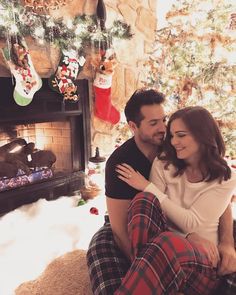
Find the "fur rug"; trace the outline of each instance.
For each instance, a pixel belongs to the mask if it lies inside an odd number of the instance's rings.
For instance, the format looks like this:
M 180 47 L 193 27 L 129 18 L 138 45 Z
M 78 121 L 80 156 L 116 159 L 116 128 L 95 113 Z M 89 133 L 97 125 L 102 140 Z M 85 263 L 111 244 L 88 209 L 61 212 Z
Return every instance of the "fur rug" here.
M 86 250 L 76 250 L 65 254 L 57 258 L 50 263 L 42 274 L 35 280 L 29 281 L 22 284 L 15 290 L 15 295 L 82 295 L 91 295 L 93 294 L 91 289 L 87 267 L 86 260 Z
M 94 233 L 104 224 L 105 202 L 104 194 L 78 207 L 78 196 L 67 197 L 63 196 L 55 200 L 48 201 L 42 198 L 36 202 L 22 206 L 6 214 L 0 218 L 0 295 L 11 295 L 15 294 L 15 289 L 23 283 L 35 280 L 39 277 L 51 262 L 65 254 L 77 250 L 87 250 L 90 241 Z M 92 207 L 98 208 L 99 215 L 89 213 Z M 67 295 L 67 293 L 62 294 Z

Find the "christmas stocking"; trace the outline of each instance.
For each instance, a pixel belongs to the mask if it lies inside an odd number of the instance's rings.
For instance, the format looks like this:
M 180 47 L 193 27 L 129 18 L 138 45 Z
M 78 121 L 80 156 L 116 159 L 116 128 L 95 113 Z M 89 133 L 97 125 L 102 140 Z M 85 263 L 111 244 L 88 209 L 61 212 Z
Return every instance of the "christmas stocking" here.
M 5 60 L 9 67 L 11 72 L 16 80 L 16 83 L 13 95 L 15 101 L 18 105 L 23 106 L 30 104 L 36 91 L 40 89 L 42 85 L 42 81 L 41 79 L 35 70 L 26 44 L 22 37 L 18 37 L 11 41 L 10 48 L 6 47 L 2 49 L 2 53 Z
M 98 72 L 97 71 L 96 76 L 93 84 L 95 96 L 95 116 L 96 116 L 102 120 L 109 122 L 112 124 L 115 124 L 119 122 L 120 118 L 120 114 L 118 110 L 112 105 L 111 100 L 111 93 L 112 75 L 105 75 Z
M 63 95 L 64 99 L 64 100 L 77 101 L 79 98 L 77 91 L 77 87 L 74 83 L 76 79 L 78 74 L 82 69 L 83 66 L 85 62 L 85 58 L 82 56 L 78 58 L 78 53 L 72 50 L 70 51 L 63 51 L 62 53 L 62 57 L 59 63 L 56 73 L 49 78 L 49 86 L 55 91 Z

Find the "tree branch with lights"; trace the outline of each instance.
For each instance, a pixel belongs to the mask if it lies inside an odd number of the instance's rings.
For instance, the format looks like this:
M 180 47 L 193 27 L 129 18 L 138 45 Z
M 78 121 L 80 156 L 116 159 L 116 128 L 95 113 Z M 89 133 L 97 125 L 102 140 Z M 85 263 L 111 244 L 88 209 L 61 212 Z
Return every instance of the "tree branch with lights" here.
M 236 49 L 235 12 L 233 9 L 233 4 L 228 1 L 191 1 L 177 0 L 166 16 L 167 26 L 156 31 L 156 38 L 153 49 L 148 60 L 144 66 L 146 73 L 145 85 L 154 86 L 166 94 L 170 113 L 174 109 L 190 105 L 201 105 L 210 110 L 218 122 L 224 135 L 227 147 L 227 153 L 232 156 L 236 157 L 236 151 L 235 146 L 236 134 L 235 130 L 236 124 L 235 112 L 236 106 L 236 89 L 235 85 L 236 65 L 236 59 L 235 55 Z

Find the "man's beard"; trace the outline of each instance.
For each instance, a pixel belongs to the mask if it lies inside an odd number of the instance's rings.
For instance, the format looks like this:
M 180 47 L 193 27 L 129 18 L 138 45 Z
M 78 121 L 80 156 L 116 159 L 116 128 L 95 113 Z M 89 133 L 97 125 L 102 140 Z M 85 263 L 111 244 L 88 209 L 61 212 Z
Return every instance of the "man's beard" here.
M 151 137 L 149 137 L 141 136 L 141 139 L 144 143 L 148 143 L 154 145 L 158 145 L 158 146 L 163 144 L 164 137 L 164 133 L 157 133 L 155 134 Z

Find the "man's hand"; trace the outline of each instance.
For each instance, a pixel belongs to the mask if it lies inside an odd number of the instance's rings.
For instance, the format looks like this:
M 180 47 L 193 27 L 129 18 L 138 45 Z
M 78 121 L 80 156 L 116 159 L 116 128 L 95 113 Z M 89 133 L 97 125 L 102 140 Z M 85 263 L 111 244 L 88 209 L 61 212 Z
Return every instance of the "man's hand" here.
M 218 246 L 219 253 L 221 258 L 220 262 L 218 266 L 218 274 L 220 275 L 224 275 L 236 272 L 236 252 L 234 247 L 230 244 L 228 244 L 220 243 Z
M 223 214 L 220 218 L 219 227 L 219 242 L 218 249 L 220 254 L 221 260 L 218 267 L 218 273 L 219 275 L 223 275 L 231 273 L 236 271 L 236 252 L 234 247 L 233 226 L 233 221 L 231 204 L 229 204 L 229 205 Z
M 189 235 L 188 233 L 187 240 L 191 243 L 193 243 L 200 246 L 204 248 L 209 259 L 213 267 L 217 267 L 218 264 L 220 260 L 220 257 L 219 252 L 216 245 L 212 242 L 199 236 L 197 233 L 190 233 Z

